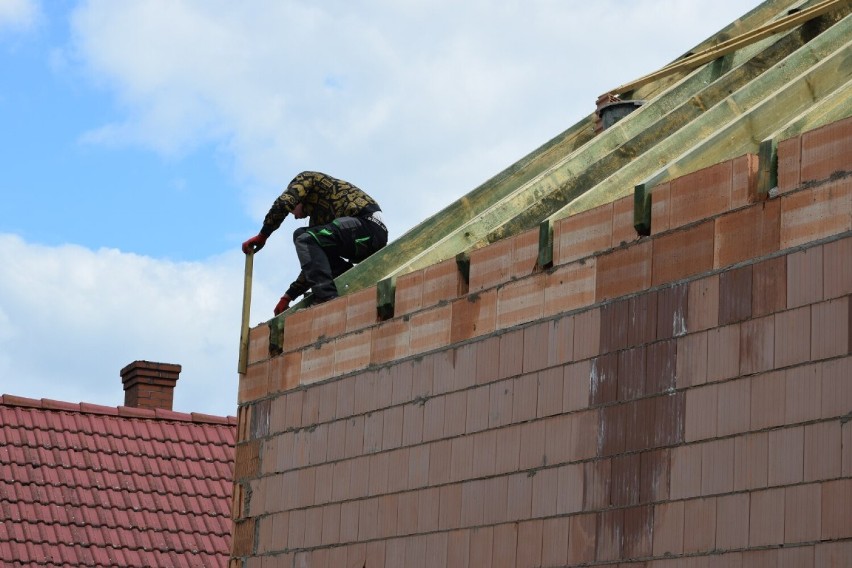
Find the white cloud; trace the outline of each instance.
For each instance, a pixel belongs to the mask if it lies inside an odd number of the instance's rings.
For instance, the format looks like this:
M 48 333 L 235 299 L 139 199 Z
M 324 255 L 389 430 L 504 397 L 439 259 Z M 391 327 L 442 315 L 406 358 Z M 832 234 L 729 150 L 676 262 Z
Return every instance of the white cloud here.
M 28 244 L 16 236 L 0 234 L 0 392 L 22 396 L 113 405 L 123 404 L 123 392 L 119 375 L 120 369 L 135 359 L 182 364 L 183 370 L 175 392 L 175 410 L 227 415 L 236 413 L 237 365 L 243 272 L 243 255 L 237 251 L 199 263 L 177 263 L 128 254 L 112 249 L 93 251 L 77 246 L 46 247 Z M 256 303 L 266 309 L 253 309 L 252 326 L 267 319 L 277 296 L 262 284 L 255 286 Z
M 253 216 L 259 221 L 275 194 L 300 169 L 321 169 L 359 184 L 381 200 L 396 235 L 495 174 L 594 110 L 594 99 L 606 90 L 664 65 L 734 19 L 747 9 L 737 0 L 709 3 L 672 0 L 606 0 L 584 3 L 543 0 L 510 3 L 433 1 L 427 2 L 314 2 L 269 0 L 246 3 L 207 0 L 127 1 L 91 0 L 82 4 L 74 16 L 75 55 L 96 78 L 113 90 L 126 109 L 125 121 L 96 127 L 84 137 L 90 142 L 144 145 L 165 153 L 185 153 L 200 144 L 215 143 L 232 155 Z
M 5 29 L 20 30 L 25 30 L 30 28 L 38 21 L 41 11 L 39 2 L 36 0 L 0 0 L 0 33 Z
M 168 155 L 183 155 L 204 144 L 215 144 L 242 188 L 247 209 L 258 224 L 278 190 L 300 169 L 320 169 L 358 184 L 380 200 L 394 238 L 591 113 L 597 95 L 666 64 L 739 16 L 760 1 L 684 2 L 680 0 L 628 0 L 502 2 L 433 0 L 347 2 L 188 0 L 85 0 L 74 10 L 71 45 L 51 53 L 56 68 L 78 67 L 116 98 L 124 114 L 113 123 L 95 125 L 81 137 L 91 144 L 138 145 Z M 77 246 L 40 247 L 0 233 L 0 390 L 16 395 L 116 405 L 124 401 L 118 371 L 136 358 L 183 364 L 175 405 L 177 410 L 229 414 L 235 413 L 243 257 L 237 250 L 197 263 L 177 263 L 106 250 L 91 251 Z M 287 224 L 255 260 L 252 325 L 263 322 L 297 270 Z M 0 29 L 10 21 L 27 21 L 10 6 L 38 7 L 35 3 L 0 1 Z

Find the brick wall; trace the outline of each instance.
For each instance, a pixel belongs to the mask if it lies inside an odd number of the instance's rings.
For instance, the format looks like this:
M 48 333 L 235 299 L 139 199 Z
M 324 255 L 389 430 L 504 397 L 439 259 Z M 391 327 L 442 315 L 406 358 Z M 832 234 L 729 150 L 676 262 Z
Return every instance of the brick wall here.
M 377 322 L 375 287 L 292 315 L 284 322 L 283 353 L 270 358 L 268 326 L 252 329 L 250 364 L 240 383 L 233 567 L 323 566 L 412 567 L 452 566 L 485 567 L 582 565 L 663 567 L 678 566 L 841 566 L 852 557 L 852 259 L 852 118 L 778 144 L 779 195 L 765 200 L 756 193 L 757 157 L 747 155 L 677 179 L 652 190 L 652 236 L 639 238 L 632 228 L 632 197 L 560 221 L 554 225 L 553 267 L 536 272 L 537 230 L 471 252 L 469 281 L 448 261 L 398 278 L 394 318 Z

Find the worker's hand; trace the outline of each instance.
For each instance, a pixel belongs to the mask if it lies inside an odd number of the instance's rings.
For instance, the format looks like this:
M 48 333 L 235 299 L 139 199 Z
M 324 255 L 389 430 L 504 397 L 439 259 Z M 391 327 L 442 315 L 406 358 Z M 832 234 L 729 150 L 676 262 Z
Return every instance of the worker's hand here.
M 274 309 L 274 315 L 278 315 L 287 309 L 289 305 L 292 300 L 286 293 L 280 299 L 278 303 Z
M 249 239 L 242 244 L 242 250 L 245 254 L 249 254 L 251 252 L 257 252 L 261 250 L 266 242 L 267 238 L 264 234 L 259 234 Z

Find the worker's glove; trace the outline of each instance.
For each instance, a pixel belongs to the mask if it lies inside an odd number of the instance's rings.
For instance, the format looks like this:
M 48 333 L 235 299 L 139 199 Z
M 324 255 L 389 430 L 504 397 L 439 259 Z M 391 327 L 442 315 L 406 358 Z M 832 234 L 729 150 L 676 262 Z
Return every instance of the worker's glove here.
M 278 315 L 287 309 L 289 305 L 292 300 L 286 293 L 280 299 L 278 303 L 274 309 L 274 315 Z
M 266 242 L 267 236 L 259 234 L 249 239 L 242 244 L 242 250 L 245 254 L 249 254 L 251 252 L 257 252 L 262 249 Z

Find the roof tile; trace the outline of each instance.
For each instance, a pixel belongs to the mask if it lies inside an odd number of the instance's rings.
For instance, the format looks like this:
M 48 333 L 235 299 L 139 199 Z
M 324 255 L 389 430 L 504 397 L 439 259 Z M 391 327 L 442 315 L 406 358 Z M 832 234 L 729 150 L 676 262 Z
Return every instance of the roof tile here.
M 157 565 L 207 566 L 226 564 L 230 551 L 230 507 L 236 420 L 205 415 L 105 407 L 2 395 L 0 399 L 0 565 L 88 566 L 120 566 L 137 567 Z

